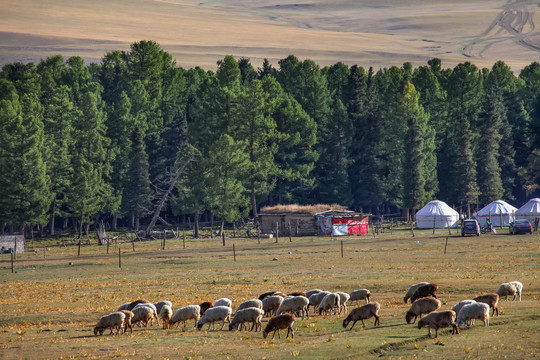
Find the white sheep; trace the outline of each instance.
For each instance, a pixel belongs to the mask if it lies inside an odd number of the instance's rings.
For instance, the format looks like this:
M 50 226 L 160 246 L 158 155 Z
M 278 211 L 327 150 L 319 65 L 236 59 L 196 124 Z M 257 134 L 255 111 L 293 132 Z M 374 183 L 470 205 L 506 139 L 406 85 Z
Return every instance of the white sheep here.
M 349 302 L 350 296 L 348 293 L 342 292 L 335 292 L 339 295 L 340 299 L 340 303 L 339 314 L 343 313 L 341 312 L 347 313 L 347 306 L 346 304 L 348 300 Z
M 465 323 L 469 323 L 471 320 L 478 319 L 482 320 L 484 322 L 484 326 L 487 327 L 489 324 L 489 310 L 490 308 L 488 304 L 475 302 L 475 303 L 468 304 L 464 306 L 460 309 L 459 314 L 457 317 L 457 326 L 460 326 Z
M 116 334 L 118 334 L 123 327 L 124 326 L 125 314 L 121 312 L 114 312 L 114 313 L 106 315 L 100 318 L 94 330 L 94 335 L 98 334 L 103 335 L 104 329 L 110 328 L 111 330 L 110 334 L 113 334 L 113 330 L 115 329 L 117 330 Z
M 340 308 L 340 296 L 336 293 L 330 293 L 325 296 L 321 302 L 318 308 L 319 315 L 321 315 L 323 311 L 326 315 L 329 311 L 334 313 L 335 314 Z
M 509 282 L 501 284 L 495 293 L 499 295 L 499 298 L 505 297 L 505 301 L 506 301 L 509 295 L 513 295 L 513 301 L 517 300 L 516 299 L 516 295 L 519 299 L 519 301 L 521 301 L 521 297 L 522 291 L 523 286 L 521 282 L 515 281 L 511 281 L 513 282 Z
M 213 331 L 215 329 L 215 321 L 223 321 L 221 329 L 222 330 L 226 321 L 230 323 L 230 319 L 231 317 L 232 311 L 231 307 L 227 306 L 215 306 L 206 310 L 204 314 L 197 323 L 198 330 L 201 330 L 204 324 L 208 323 L 208 330 L 212 324 Z
M 453 310 L 456 314 L 456 318 L 459 317 L 459 313 L 461 309 L 464 306 L 469 304 L 476 303 L 476 301 L 474 300 L 464 300 L 460 302 L 452 307 L 452 312 Z M 468 322 L 467 325 L 470 325 Z
M 132 309 L 132 311 L 134 315 L 132 319 L 132 325 L 134 325 L 140 322 L 144 322 L 147 327 L 149 321 L 153 321 L 152 320 L 154 316 L 154 310 L 149 307 L 143 307 L 145 306 L 141 307 L 136 307 Z
M 274 296 L 268 296 L 263 299 L 262 304 L 262 309 L 264 310 L 265 314 L 270 316 L 274 314 L 278 309 L 281 305 L 284 299 L 282 296 L 276 295 L 272 295 Z
M 330 294 L 330 292 L 326 291 L 322 291 L 322 292 L 314 294 L 309 297 L 309 303 L 308 308 L 309 310 L 309 306 L 313 306 L 314 312 L 316 312 L 320 304 L 324 297 L 328 294 Z
M 168 305 L 172 310 L 173 306 L 171 301 L 164 300 L 166 301 L 162 301 L 155 303 L 154 304 L 154 305 L 156 308 L 157 313 L 159 314 L 161 313 L 161 309 L 163 305 Z
M 165 304 L 161 306 L 161 310 L 159 314 L 160 319 L 161 318 L 163 326 L 163 329 L 168 329 L 170 325 L 170 321 L 173 315 L 173 313 L 172 308 L 167 304 Z
M 420 286 L 427 285 L 430 283 L 426 282 L 419 282 L 421 283 L 414 284 L 409 288 L 404 297 L 404 303 L 406 304 L 409 299 L 413 296 L 416 291 Z
M 150 308 L 153 312 L 153 316 L 151 320 L 151 325 L 153 325 L 153 320 L 155 317 L 158 326 L 160 325 L 159 322 L 159 318 L 156 306 L 152 303 L 140 303 L 136 305 L 131 311 L 138 308 L 145 307 Z
M 252 299 L 250 300 L 245 301 L 241 303 L 240 303 L 236 311 L 244 309 L 251 307 L 255 307 L 261 309 L 263 308 L 263 304 L 261 300 L 257 299 Z
M 188 305 L 177 310 L 174 314 L 171 320 L 170 324 L 173 325 L 178 322 L 177 327 L 179 326 L 180 322 L 183 322 L 184 326 L 186 325 L 186 321 L 191 319 L 195 319 L 195 327 L 200 317 L 200 305 Z
M 359 289 L 353 291 L 348 295 L 351 297 L 349 298 L 351 306 L 354 301 L 357 304 L 359 300 L 364 300 L 365 298 L 366 303 L 369 303 L 371 294 L 370 290 L 366 289 Z
M 313 289 L 305 292 L 307 298 L 309 299 L 312 296 L 310 295 L 316 294 L 324 291 L 320 289 Z
M 305 315 L 309 320 L 309 314 L 307 308 L 309 301 L 306 297 L 302 296 L 296 296 L 294 297 L 289 297 L 285 298 L 280 306 L 276 312 L 276 316 L 286 312 L 291 314 L 300 313 L 303 320 Z
M 238 329 L 240 326 L 240 330 L 242 330 L 242 327 L 246 327 L 245 323 L 249 322 L 253 324 L 250 331 L 259 331 L 256 329 L 262 330 L 262 325 L 261 323 L 264 312 L 263 310 L 257 307 L 249 307 L 239 310 L 237 310 L 234 316 L 229 325 L 229 331 Z
M 219 306 L 227 306 L 231 308 L 232 308 L 232 302 L 230 299 L 226 298 L 222 298 L 217 300 L 214 302 L 214 307 Z

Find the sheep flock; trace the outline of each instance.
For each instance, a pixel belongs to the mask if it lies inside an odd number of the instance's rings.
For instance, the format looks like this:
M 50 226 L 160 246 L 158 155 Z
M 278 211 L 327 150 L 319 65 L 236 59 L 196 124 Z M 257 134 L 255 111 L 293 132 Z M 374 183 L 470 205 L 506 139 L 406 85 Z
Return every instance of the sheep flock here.
M 94 329 L 94 335 L 103 335 L 105 329 L 110 329 L 110 334 L 125 334 L 129 328 L 133 335 L 133 326 L 145 327 L 152 326 L 154 321 L 164 329 L 168 329 L 174 325 L 178 328 L 182 321 L 184 329 L 188 325 L 185 320 L 192 320 L 199 331 L 208 323 L 208 330 L 219 331 L 224 331 L 225 322 L 229 324 L 228 331 L 239 330 L 262 332 L 264 317 L 269 318 L 263 334 L 265 339 L 270 332 L 279 334 L 279 329 L 287 329 L 287 337 L 294 337 L 293 325 L 295 321 L 309 319 L 311 310 L 314 315 L 330 317 L 344 317 L 343 328 L 347 329 L 351 322 L 350 331 L 359 320 L 365 329 L 364 321 L 374 317 L 374 326 L 380 326 L 381 306 L 377 301 L 370 301 L 377 296 L 367 289 L 354 289 L 350 293 L 325 291 L 318 288 L 306 291 L 297 291 L 287 294 L 280 291 L 271 291 L 241 302 L 233 312 L 233 301 L 227 298 L 206 301 L 200 304 L 194 304 L 174 309 L 172 301 L 164 300 L 153 303 L 144 299 L 134 300 L 120 305 L 116 310 L 101 317 Z M 491 316 L 499 316 L 498 303 L 501 297 L 514 296 L 513 301 L 521 300 L 523 286 L 521 282 L 511 281 L 500 285 L 496 291 L 464 299 L 450 308 L 448 304 L 442 304 L 437 298 L 438 284 L 423 282 L 411 285 L 404 297 L 404 304 L 411 303 L 410 307 L 404 310 L 404 322 L 420 328 L 427 328 L 429 338 L 433 328 L 437 338 L 439 329 L 452 328 L 452 334 L 459 334 L 459 326 L 473 327 L 475 319 L 481 320 L 484 326 L 489 326 L 490 308 L 492 312 Z M 354 302 L 356 306 L 347 314 L 347 302 L 351 307 Z M 357 300 L 366 300 L 365 304 L 361 306 Z M 214 326 L 216 322 L 221 325 L 219 330 Z

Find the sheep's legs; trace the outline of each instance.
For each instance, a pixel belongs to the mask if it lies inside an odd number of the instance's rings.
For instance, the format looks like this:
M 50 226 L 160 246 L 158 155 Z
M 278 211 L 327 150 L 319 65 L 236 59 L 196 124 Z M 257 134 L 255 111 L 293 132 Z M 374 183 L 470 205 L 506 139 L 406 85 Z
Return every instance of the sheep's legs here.
M 365 328 L 365 324 L 363 320 L 364 319 L 361 319 L 363 326 L 363 328 Z
M 350 330 L 352 330 L 357 321 L 355 320 L 352 325 Z
M 374 326 L 375 326 L 379 325 L 380 327 L 380 317 L 376 315 L 374 315 L 375 317 Z

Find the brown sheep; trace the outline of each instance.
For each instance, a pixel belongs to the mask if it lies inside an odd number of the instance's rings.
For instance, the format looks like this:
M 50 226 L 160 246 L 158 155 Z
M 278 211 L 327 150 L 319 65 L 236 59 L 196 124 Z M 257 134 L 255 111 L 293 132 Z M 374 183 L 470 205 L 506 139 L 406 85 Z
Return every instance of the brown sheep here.
M 412 304 L 413 303 L 418 299 L 425 297 L 431 296 L 432 297 L 437 298 L 436 293 L 439 289 L 437 284 L 426 284 L 428 285 L 423 285 L 419 287 L 418 288 L 410 299 Z
M 438 329 L 452 326 L 452 334 L 459 334 L 459 331 L 455 322 L 456 316 L 455 312 L 451 310 L 447 311 L 433 312 L 427 315 L 423 318 L 419 320 L 418 329 L 420 329 L 423 327 L 428 327 L 428 334 L 431 338 L 431 330 L 433 327 L 436 331 L 436 338 L 438 338 Z
M 380 304 L 377 302 L 373 302 L 364 305 L 360 307 L 353 309 L 347 317 L 343 321 L 343 328 L 347 328 L 348 325 L 352 320 L 353 324 L 350 330 L 352 330 L 357 321 L 361 320 L 364 328 L 366 327 L 364 321 L 372 317 L 375 317 L 374 326 L 380 325 L 380 317 L 378 316 L 378 312 L 380 308 Z
M 280 334 L 279 329 L 286 329 L 288 330 L 286 338 L 288 339 L 290 333 L 294 340 L 294 332 L 292 327 L 296 319 L 295 315 L 289 314 L 283 314 L 274 317 L 270 319 L 263 333 L 263 338 L 267 338 L 268 334 L 273 331 L 272 340 L 274 337 L 277 330 L 278 338 L 280 338 Z
M 427 297 L 416 300 L 409 309 L 406 314 L 406 321 L 409 325 L 411 322 L 415 323 L 418 316 L 422 319 L 422 314 L 427 314 L 439 309 L 441 306 L 440 300 L 430 297 Z
M 307 296 L 305 292 L 298 291 L 296 292 L 292 292 L 294 293 L 287 294 L 287 296 L 303 296 L 307 298 Z
M 199 305 L 200 309 L 200 316 L 202 316 L 206 310 L 213 307 L 214 305 L 214 303 L 210 301 L 205 301 Z
M 479 296 L 473 299 L 474 301 L 488 304 L 493 310 L 492 315 L 490 316 L 493 316 L 496 312 L 497 316 L 499 316 L 498 303 L 499 299 L 499 295 L 495 293 L 489 293 L 491 294 L 487 294 Z
M 132 320 L 134 316 L 134 314 L 132 311 L 126 310 L 119 311 L 125 314 L 124 327 L 123 331 L 124 335 L 126 333 L 128 328 L 130 328 L 131 332 L 132 335 L 133 333 L 133 329 Z
M 404 297 L 404 303 L 406 304 L 410 298 L 411 298 L 414 293 L 420 286 L 430 284 L 427 282 L 422 282 L 411 285 L 410 287 L 406 293 Z

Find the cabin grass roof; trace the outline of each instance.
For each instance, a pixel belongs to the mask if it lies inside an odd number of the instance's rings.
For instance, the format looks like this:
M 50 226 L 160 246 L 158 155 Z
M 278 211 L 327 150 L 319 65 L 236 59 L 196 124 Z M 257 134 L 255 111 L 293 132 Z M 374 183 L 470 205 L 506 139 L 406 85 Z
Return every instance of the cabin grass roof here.
M 309 205 L 289 204 L 284 205 L 280 205 L 268 206 L 261 208 L 260 213 L 261 215 L 268 214 L 315 214 L 331 210 L 338 211 L 348 211 L 346 207 L 338 204 L 319 204 Z

